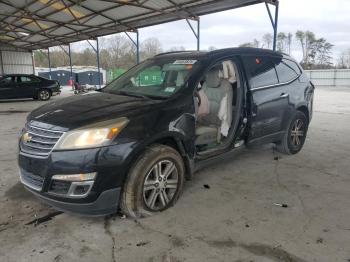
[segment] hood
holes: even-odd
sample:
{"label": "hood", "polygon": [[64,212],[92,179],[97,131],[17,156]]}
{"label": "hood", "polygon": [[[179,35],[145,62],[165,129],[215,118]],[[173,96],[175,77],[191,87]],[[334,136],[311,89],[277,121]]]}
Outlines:
{"label": "hood", "polygon": [[58,100],[40,107],[32,112],[28,117],[28,121],[37,121],[69,129],[73,129],[94,123],[120,117],[127,117],[133,114],[139,114],[148,111],[152,105],[159,103],[161,101],[155,100],[151,100],[126,96],[116,95],[98,92],[93,92],[82,95],[78,95]]}

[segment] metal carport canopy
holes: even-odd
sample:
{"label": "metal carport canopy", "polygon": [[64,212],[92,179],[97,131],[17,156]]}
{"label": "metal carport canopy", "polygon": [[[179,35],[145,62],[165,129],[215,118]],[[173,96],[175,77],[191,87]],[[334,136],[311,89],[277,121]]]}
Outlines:
{"label": "metal carport canopy", "polygon": [[[56,46],[89,39],[95,39],[100,36],[129,31],[135,31],[140,28],[183,19],[196,19],[202,15],[261,3],[272,4],[278,6],[278,0],[172,0],[53,0],[0,0],[0,45],[3,43],[26,50],[33,50]],[[276,35],[277,23],[274,24],[272,16],[268,8],[271,21]]]}

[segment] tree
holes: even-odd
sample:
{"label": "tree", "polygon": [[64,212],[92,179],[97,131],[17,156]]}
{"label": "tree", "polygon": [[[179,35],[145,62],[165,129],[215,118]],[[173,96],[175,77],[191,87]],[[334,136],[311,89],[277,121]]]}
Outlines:
{"label": "tree", "polygon": [[292,33],[288,33],[287,38],[287,49],[289,56],[291,53],[291,47],[293,38],[293,34]]}
{"label": "tree", "polygon": [[180,51],[184,51],[187,49],[183,46],[175,46],[173,47],[172,47],[167,51],[171,52]]}
{"label": "tree", "polygon": [[240,45],[238,46],[240,47],[248,47],[259,48],[260,46],[260,42],[256,39],[254,39],[253,42],[250,42],[244,43]]}
{"label": "tree", "polygon": [[337,67],[340,69],[346,69],[350,68],[350,49],[347,50],[342,52],[339,57],[338,60]]}
{"label": "tree", "polygon": [[141,53],[142,59],[146,59],[154,56],[162,52],[162,49],[160,41],[156,38],[152,37],[153,38],[149,38],[144,41],[141,46]]}
{"label": "tree", "polygon": [[306,32],[301,31],[297,31],[296,34],[296,39],[299,40],[300,43],[302,48],[303,54],[303,58],[302,63],[306,65],[309,65],[310,63],[310,58],[312,58],[312,54],[313,45],[316,41],[316,38],[314,33],[310,31],[304,31]]}
{"label": "tree", "polygon": [[287,35],[284,32],[280,32],[277,36],[277,50],[281,52],[285,52],[286,44]]}
{"label": "tree", "polygon": [[47,51],[45,50],[36,50],[32,53],[34,53],[34,63],[36,67],[47,67],[48,65]]}
{"label": "tree", "polygon": [[262,38],[263,46],[264,47],[268,49],[270,49],[272,46],[273,36],[269,33],[265,33],[267,34],[264,34]]}
{"label": "tree", "polygon": [[82,52],[72,52],[71,57],[72,55],[72,61],[73,65],[82,66],[96,66],[97,61],[96,52],[89,48],[85,48]]}
{"label": "tree", "polygon": [[241,44],[240,43],[239,47],[254,47],[253,43],[252,42],[249,42]]}
{"label": "tree", "polygon": [[208,51],[213,51],[217,49],[215,46],[209,46],[208,49]]}
{"label": "tree", "polygon": [[316,39],[312,44],[311,58],[313,59],[312,62],[322,68],[329,68],[332,64],[331,59],[332,61],[331,51],[334,45],[331,44],[327,42],[325,38],[319,38],[321,39]]}
{"label": "tree", "polygon": [[104,69],[109,70],[114,68],[114,62],[112,58],[111,54],[108,49],[101,49],[100,52],[100,66]]}
{"label": "tree", "polygon": [[332,57],[331,57],[333,45],[324,38],[316,38],[316,36],[313,32],[309,31],[297,31],[295,37],[300,43],[303,53],[303,59],[300,63],[306,68],[310,68],[315,66],[323,68],[327,68],[331,66],[331,61]]}
{"label": "tree", "polygon": [[302,62],[304,62],[306,58],[304,57],[306,57],[305,44],[305,34],[304,32],[299,30],[299,31],[296,32],[295,36],[296,38],[300,43],[302,50],[303,58]]}

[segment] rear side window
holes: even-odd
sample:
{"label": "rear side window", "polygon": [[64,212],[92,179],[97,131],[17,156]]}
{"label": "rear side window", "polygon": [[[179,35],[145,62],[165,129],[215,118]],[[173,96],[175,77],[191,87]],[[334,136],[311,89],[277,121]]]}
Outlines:
{"label": "rear side window", "polygon": [[293,80],[297,78],[300,74],[300,70],[298,66],[293,62],[289,60],[275,57],[271,59],[275,65],[276,70],[278,75],[279,81],[281,83],[285,83]]}
{"label": "rear side window", "polygon": [[0,79],[0,83],[3,84],[9,84],[14,82],[14,77],[10,76],[6,76],[8,77],[4,77]]}
{"label": "rear side window", "polygon": [[36,82],[40,81],[37,78],[29,76],[20,76],[18,77],[17,78],[17,82],[20,83]]}
{"label": "rear side window", "polygon": [[261,87],[278,84],[278,80],[275,68],[272,62],[269,57],[263,56],[243,56],[243,61],[248,77],[250,80],[250,84],[251,88],[256,88]]}

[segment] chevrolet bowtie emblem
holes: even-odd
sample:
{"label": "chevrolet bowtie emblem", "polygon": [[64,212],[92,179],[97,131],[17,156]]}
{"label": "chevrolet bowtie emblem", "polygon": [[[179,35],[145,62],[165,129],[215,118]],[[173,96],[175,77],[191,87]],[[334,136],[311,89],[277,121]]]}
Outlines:
{"label": "chevrolet bowtie emblem", "polygon": [[26,143],[30,142],[32,138],[29,134],[28,132],[27,132],[23,134],[22,138],[25,143]]}

